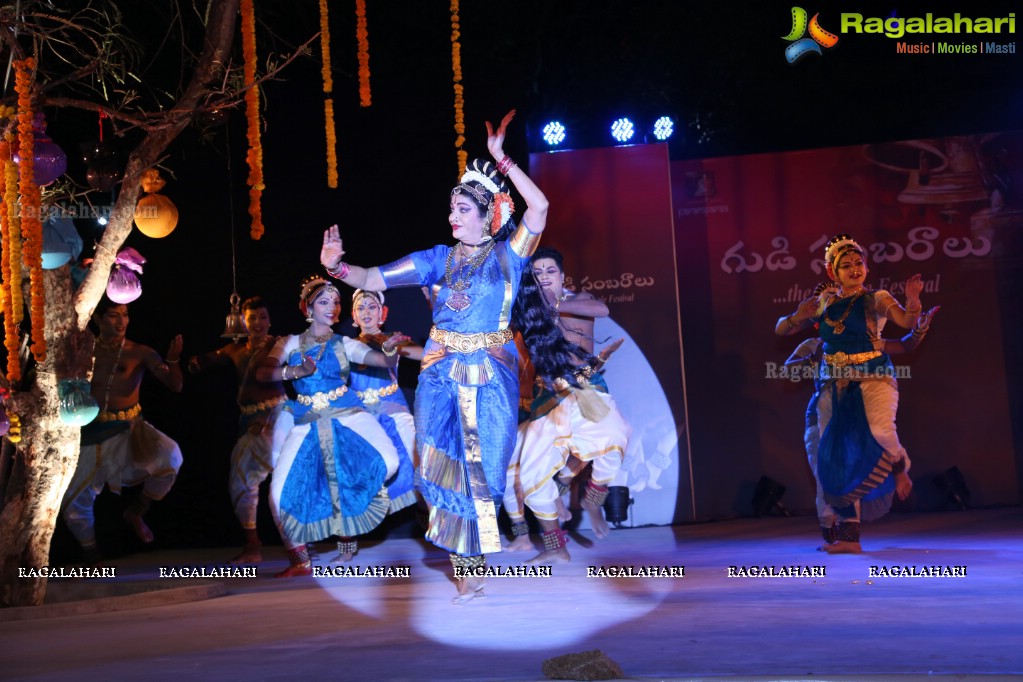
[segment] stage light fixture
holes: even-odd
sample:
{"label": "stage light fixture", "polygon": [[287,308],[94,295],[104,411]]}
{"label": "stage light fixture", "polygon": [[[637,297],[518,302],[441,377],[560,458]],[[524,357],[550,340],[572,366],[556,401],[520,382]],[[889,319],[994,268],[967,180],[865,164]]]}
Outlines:
{"label": "stage light fixture", "polygon": [[628,142],[633,136],[635,132],[635,127],[632,121],[626,117],[622,117],[613,122],[611,126],[611,134],[614,140],[620,143]]}
{"label": "stage light fixture", "polygon": [[630,492],[628,486],[608,486],[608,495],[603,504],[606,520],[611,523],[620,528],[622,523],[628,519],[628,507],[634,502],[630,497]]}
{"label": "stage light fixture", "polygon": [[657,140],[664,141],[671,137],[674,131],[674,122],[669,116],[662,116],[655,121],[653,128],[653,135]]}
{"label": "stage light fixture", "polygon": [[752,501],[754,516],[759,517],[767,516],[776,511],[785,516],[791,515],[781,502],[786,489],[784,485],[773,480],[766,476],[761,476],[757,484]]}
{"label": "stage light fixture", "polygon": [[566,129],[564,125],[557,121],[551,121],[545,125],[542,131],[542,138],[548,146],[556,146],[562,143],[566,137]]}

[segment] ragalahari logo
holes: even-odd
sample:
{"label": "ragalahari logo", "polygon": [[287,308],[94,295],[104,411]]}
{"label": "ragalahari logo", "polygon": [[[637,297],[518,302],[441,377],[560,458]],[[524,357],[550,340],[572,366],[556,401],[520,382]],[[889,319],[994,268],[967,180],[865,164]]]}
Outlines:
{"label": "ragalahari logo", "polygon": [[[792,28],[789,34],[782,38],[792,43],[785,48],[786,59],[790,64],[794,64],[810,53],[822,54],[821,47],[831,48],[838,44],[838,36],[822,28],[818,21],[819,14],[816,14],[807,22],[808,13],[802,8],[793,6],[791,10],[792,16]],[[810,37],[804,37],[808,31]]]}

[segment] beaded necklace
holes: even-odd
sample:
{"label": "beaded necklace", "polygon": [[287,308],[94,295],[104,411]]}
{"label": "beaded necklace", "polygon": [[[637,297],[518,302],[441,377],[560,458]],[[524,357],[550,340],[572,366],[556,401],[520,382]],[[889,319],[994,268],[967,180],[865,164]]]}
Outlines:
{"label": "beaded necklace", "polygon": [[453,273],[453,265],[455,248],[450,249],[446,259],[445,274],[445,285],[454,292],[445,303],[446,307],[456,312],[462,312],[471,305],[471,299],[465,292],[472,284],[471,277],[487,258],[492,251],[496,242],[490,239],[478,252],[466,257],[464,244],[460,242],[457,247],[462,257],[459,264],[457,277],[452,283]]}
{"label": "beaded necklace", "polygon": [[[122,337],[108,375],[107,381],[104,394],[104,400],[102,410],[107,413],[108,410],[110,393],[114,376],[119,365],[125,341],[125,337]],[[97,344],[100,348],[111,349],[107,344],[103,343],[98,338]]]}

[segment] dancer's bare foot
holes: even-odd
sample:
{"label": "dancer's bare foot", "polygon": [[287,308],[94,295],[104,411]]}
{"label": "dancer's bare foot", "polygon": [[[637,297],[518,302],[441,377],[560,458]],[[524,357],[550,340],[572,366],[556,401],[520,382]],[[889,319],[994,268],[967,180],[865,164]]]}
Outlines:
{"label": "dancer's bare foot", "polygon": [[533,551],[534,547],[530,538],[528,535],[521,535],[516,537],[504,547],[504,551],[513,552]]}
{"label": "dancer's bare foot", "polygon": [[555,501],[557,516],[558,521],[562,523],[568,522],[572,520],[572,515],[565,505],[562,498],[558,497]]}
{"label": "dancer's bare foot", "polygon": [[567,563],[571,561],[571,557],[566,547],[562,547],[552,550],[546,550],[531,559],[524,562],[525,565],[550,565],[562,563]]}
{"label": "dancer's bare foot", "polygon": [[484,588],[486,584],[484,579],[480,577],[472,576],[460,579],[456,579],[456,588],[458,591],[458,595],[452,599],[452,603],[457,605],[464,604],[476,599],[482,599],[486,598]]}
{"label": "dancer's bare foot", "polygon": [[137,537],[144,543],[148,544],[154,542],[154,535],[143,519],[141,515],[135,512],[130,509],[126,509],[123,514],[123,520],[132,527]]}
{"label": "dancer's bare foot", "polygon": [[833,543],[825,545],[820,549],[832,554],[857,554],[862,552],[861,542],[853,542],[840,540]]}
{"label": "dancer's bare foot", "polygon": [[356,552],[340,551],[329,560],[327,564],[333,565],[337,565],[351,562],[354,558]]}
{"label": "dancer's bare foot", "polygon": [[587,512],[594,535],[599,539],[607,538],[610,533],[609,525],[605,519],[601,508],[584,499],[581,503],[582,508]]}
{"label": "dancer's bare foot", "polygon": [[292,564],[287,568],[280,572],[275,574],[273,578],[284,578],[308,576],[312,574],[312,566],[308,563],[303,564]]}
{"label": "dancer's bare foot", "polygon": [[262,562],[261,546],[250,546],[246,545],[243,549],[237,556],[230,560],[230,564],[234,565],[259,563]]}

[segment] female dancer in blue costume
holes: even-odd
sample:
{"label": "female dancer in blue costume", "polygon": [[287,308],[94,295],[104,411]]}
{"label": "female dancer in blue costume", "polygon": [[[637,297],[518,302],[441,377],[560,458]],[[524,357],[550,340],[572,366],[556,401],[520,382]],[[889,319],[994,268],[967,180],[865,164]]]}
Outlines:
{"label": "female dancer in blue costume", "polygon": [[347,384],[351,361],[378,367],[393,367],[397,360],[396,347],[408,338],[394,334],[378,352],[357,341],[332,332],[340,313],[340,294],[335,286],[323,278],[311,278],[301,287],[300,308],[311,324],[304,333],[280,338],[256,374],[259,381],[291,381],[298,396],[284,407],[292,418],[278,420],[278,427],[289,428],[275,461],[270,491],[271,505],[292,565],[277,577],[309,575],[312,569],[306,545],[336,534],[343,539],[339,544],[340,560],[350,561],[357,549],[354,537],[374,529],[388,513],[389,501],[385,484],[398,470],[398,453],[387,434]]}
{"label": "female dancer in blue costume", "polygon": [[[503,496],[508,463],[515,442],[518,399],[518,358],[509,320],[521,276],[545,226],[548,203],[542,192],[503,151],[505,129],[515,112],[508,113],[495,133],[488,121],[488,149],[498,164],[474,160],[451,193],[448,220],[456,243],[413,253],[389,265],[367,269],[342,262],[344,252],[337,225],[324,233],[321,262],[329,274],[356,288],[378,292],[396,286],[428,287],[434,322],[425,350],[414,409],[419,460],[419,488],[431,510],[427,539],[450,552],[459,594],[454,601],[459,604],[483,596],[482,571],[487,553],[502,551],[496,513]],[[513,207],[501,174],[511,181],[528,206],[517,229],[511,219]]]}
{"label": "female dancer in blue costume", "polygon": [[[912,353],[923,341],[928,331],[934,315],[940,310],[940,306],[935,306],[922,314],[913,330],[899,339],[884,339],[883,350],[891,356]],[[804,443],[810,467],[816,478],[820,435],[817,412],[819,380],[815,380],[815,391],[807,407],[805,418]],[[819,337],[812,337],[801,342],[784,364],[792,371],[797,371],[799,367],[808,367],[816,374],[819,368],[823,351],[823,340]],[[816,507],[821,526],[821,530],[826,544],[818,548],[826,552],[827,547],[836,541],[836,520],[831,506],[826,502],[819,480],[816,487]],[[821,284],[821,289],[827,287]]]}
{"label": "female dancer in blue costume", "polygon": [[[391,513],[416,503],[414,484],[414,457],[415,427],[408,403],[398,386],[398,367],[375,367],[370,365],[353,363],[349,386],[355,391],[367,410],[376,416],[396,447],[400,462],[397,474],[388,487]],[[371,348],[379,351],[390,336],[381,330],[387,314],[383,292],[370,292],[359,289],[353,294],[352,315],[354,323],[361,331],[357,339]],[[414,344],[406,344],[398,347],[399,355],[419,362],[422,358],[423,348]]]}
{"label": "female dancer in blue costume", "polygon": [[893,493],[905,500],[911,490],[909,457],[899,440],[894,423],[899,399],[894,368],[884,348],[883,328],[887,319],[907,329],[913,329],[921,314],[920,294],[924,285],[918,274],[906,281],[907,307],[903,308],[888,291],[866,289],[863,284],[868,273],[864,249],[844,233],[831,240],[825,250],[826,271],[835,284],[817,296],[804,300],[793,314],[779,319],[775,332],[786,336],[818,321],[823,347],[815,398],[820,439],[815,472],[825,503],[819,512],[825,544],[820,548],[831,553],[860,553],[860,522],[880,517],[889,510]]}

